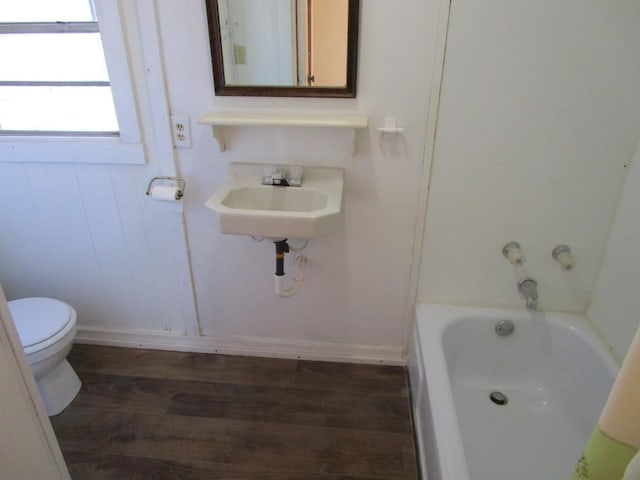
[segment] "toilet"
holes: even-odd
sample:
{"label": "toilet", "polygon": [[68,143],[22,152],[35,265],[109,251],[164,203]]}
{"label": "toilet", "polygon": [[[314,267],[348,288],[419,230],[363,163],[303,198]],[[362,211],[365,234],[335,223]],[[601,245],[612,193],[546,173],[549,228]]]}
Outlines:
{"label": "toilet", "polygon": [[49,298],[34,298],[17,299],[7,302],[26,355],[48,414],[50,416],[57,415],[68,406],[80,390],[81,382],[66,358],[72,346],[72,342],[76,332],[76,312],[71,306],[61,301]]}

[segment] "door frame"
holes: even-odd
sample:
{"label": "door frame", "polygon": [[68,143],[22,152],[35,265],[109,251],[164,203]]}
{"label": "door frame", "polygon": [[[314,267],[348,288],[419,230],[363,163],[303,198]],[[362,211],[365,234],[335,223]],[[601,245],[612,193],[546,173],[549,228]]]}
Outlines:
{"label": "door frame", "polygon": [[[15,434],[9,439],[0,442],[0,458],[4,458],[3,467],[12,479],[49,478],[53,480],[71,480],[70,476],[35,380],[11,316],[5,296],[0,284],[0,357],[6,370],[6,380],[12,377],[14,381],[3,381],[0,396],[3,406],[0,416],[3,424],[20,428],[20,434]],[[30,458],[24,458],[28,454]]]}

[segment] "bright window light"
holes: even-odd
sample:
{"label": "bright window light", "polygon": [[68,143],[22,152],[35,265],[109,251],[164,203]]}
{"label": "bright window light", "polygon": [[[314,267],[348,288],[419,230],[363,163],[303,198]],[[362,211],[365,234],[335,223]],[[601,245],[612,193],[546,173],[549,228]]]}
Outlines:
{"label": "bright window light", "polygon": [[25,134],[109,136],[117,135],[119,130],[103,49],[92,0],[0,0],[0,135],[18,135]]}
{"label": "bright window light", "polygon": [[0,0],[0,22],[80,22],[95,21],[95,11],[92,2],[87,0]]}

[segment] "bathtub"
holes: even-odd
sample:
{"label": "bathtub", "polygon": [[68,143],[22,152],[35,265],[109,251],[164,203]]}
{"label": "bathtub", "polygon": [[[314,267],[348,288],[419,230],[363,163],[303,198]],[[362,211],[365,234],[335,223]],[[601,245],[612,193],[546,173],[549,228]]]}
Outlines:
{"label": "bathtub", "polygon": [[[618,368],[616,363],[582,316],[568,314],[458,307],[418,303],[408,362],[417,441],[424,480],[512,480],[569,479],[605,403]],[[511,320],[516,327],[511,336],[498,336],[494,328],[499,320]]]}

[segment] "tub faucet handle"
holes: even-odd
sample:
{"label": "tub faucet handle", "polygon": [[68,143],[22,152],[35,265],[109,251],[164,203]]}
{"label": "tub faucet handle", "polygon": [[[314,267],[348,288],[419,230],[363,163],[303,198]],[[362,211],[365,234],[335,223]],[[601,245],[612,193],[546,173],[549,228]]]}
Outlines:
{"label": "tub faucet handle", "polygon": [[573,255],[569,246],[562,244],[555,247],[552,251],[552,258],[557,261],[562,269],[566,271],[573,269],[575,267],[576,263],[575,259]]}
{"label": "tub faucet handle", "polygon": [[525,258],[521,245],[516,241],[511,241],[504,245],[502,250],[502,254],[508,259],[513,266],[520,266],[524,264]]}

